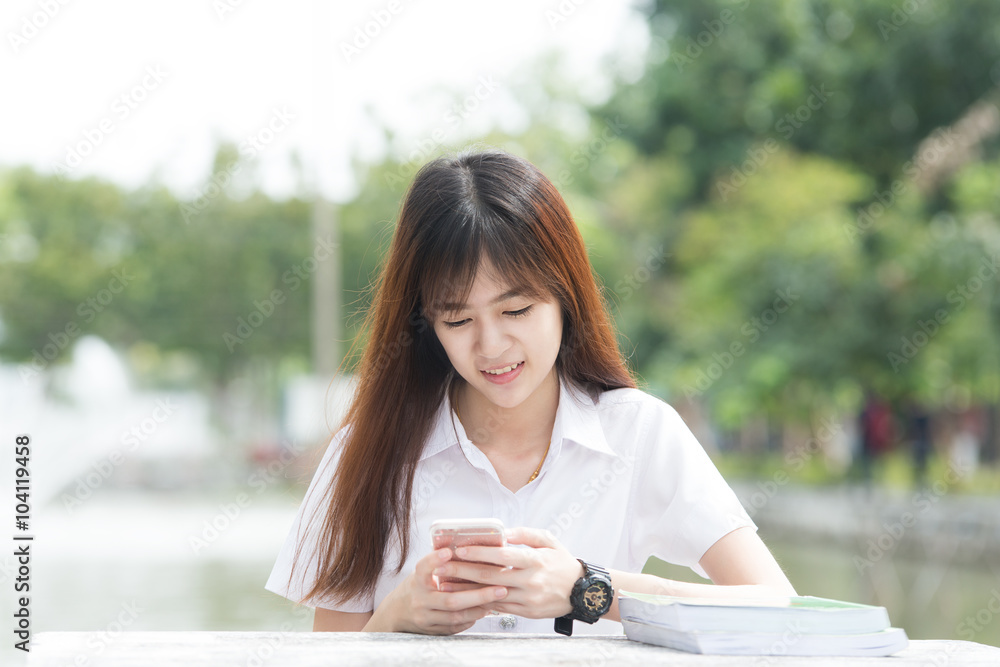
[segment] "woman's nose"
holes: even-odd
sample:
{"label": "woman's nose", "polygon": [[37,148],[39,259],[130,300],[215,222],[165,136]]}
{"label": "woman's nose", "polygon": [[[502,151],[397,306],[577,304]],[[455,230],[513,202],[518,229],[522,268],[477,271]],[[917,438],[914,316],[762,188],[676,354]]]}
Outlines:
{"label": "woman's nose", "polygon": [[502,327],[495,323],[484,323],[479,327],[478,344],[478,353],[482,356],[489,359],[504,360],[498,358],[509,348],[509,339]]}

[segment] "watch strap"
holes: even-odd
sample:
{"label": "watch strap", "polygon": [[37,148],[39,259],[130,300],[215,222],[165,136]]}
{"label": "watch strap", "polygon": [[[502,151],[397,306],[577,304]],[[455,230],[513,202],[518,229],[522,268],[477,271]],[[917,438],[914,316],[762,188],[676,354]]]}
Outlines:
{"label": "watch strap", "polygon": [[571,615],[567,615],[565,616],[554,618],[554,628],[555,632],[566,636],[571,636],[573,631],[573,619]]}

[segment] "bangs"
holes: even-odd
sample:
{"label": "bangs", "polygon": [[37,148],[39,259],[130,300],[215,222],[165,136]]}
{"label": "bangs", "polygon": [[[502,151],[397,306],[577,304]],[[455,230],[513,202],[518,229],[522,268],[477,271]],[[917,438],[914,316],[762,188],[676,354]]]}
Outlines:
{"label": "bangs", "polygon": [[430,320],[456,305],[465,304],[474,282],[480,271],[504,287],[537,299],[552,299],[557,293],[557,285],[546,257],[535,236],[523,221],[515,222],[498,219],[495,213],[478,210],[469,215],[454,212],[444,217],[453,218],[432,226],[442,232],[437,239],[432,239],[421,259],[423,270],[419,280],[421,309]]}

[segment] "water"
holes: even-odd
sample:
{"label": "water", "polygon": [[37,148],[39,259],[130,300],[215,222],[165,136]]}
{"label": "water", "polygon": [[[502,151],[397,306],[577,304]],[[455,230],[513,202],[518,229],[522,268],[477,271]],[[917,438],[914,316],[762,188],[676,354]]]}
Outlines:
{"label": "water", "polygon": [[971,565],[952,563],[947,557],[923,560],[886,557],[859,575],[852,559],[855,554],[848,549],[806,545],[778,544],[773,549],[799,592],[825,597],[838,597],[887,607],[892,624],[905,628],[911,639],[964,639],[1000,647],[1000,567],[985,564]]}
{"label": "water", "polygon": [[[293,496],[253,496],[228,518],[222,507],[234,508],[233,497],[193,501],[161,496],[104,494],[96,496],[70,513],[54,503],[38,515],[33,546],[32,579],[33,632],[57,631],[189,630],[311,630],[311,614],[263,588],[274,559],[290,525],[299,500]],[[222,529],[205,529],[213,523]]]}
{"label": "water", "polygon": [[[864,553],[863,547],[855,550],[839,545],[798,543],[783,539],[770,539],[761,531],[763,537],[799,594],[841,599],[886,607],[893,626],[904,628],[911,639],[963,639],[1000,647],[1000,563],[957,564],[941,558],[923,560],[886,556],[860,574],[852,559]],[[645,570],[657,575],[698,582],[704,582],[689,570],[652,560]]]}
{"label": "water", "polygon": [[[205,521],[217,516],[223,499],[182,502],[165,498],[109,496],[92,500],[70,516],[60,507],[49,507],[37,528],[32,575],[33,631],[104,631],[109,641],[121,630],[183,631],[188,630],[280,630],[303,631],[311,629],[311,612],[262,589],[297,506],[297,499],[291,495],[255,498],[205,549],[195,552],[190,539],[203,533]],[[935,561],[887,556],[860,574],[852,559],[857,554],[848,547],[770,539],[762,534],[799,593],[885,605],[894,624],[903,627],[912,639],[966,639],[1000,647],[1000,563],[958,564],[939,558]],[[701,581],[691,571],[652,561],[646,571],[689,581]]]}

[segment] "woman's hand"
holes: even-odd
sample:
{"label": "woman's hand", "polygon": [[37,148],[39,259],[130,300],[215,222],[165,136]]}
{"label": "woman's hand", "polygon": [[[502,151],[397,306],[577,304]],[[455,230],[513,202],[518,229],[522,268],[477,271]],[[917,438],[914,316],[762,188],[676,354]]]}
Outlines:
{"label": "woman's hand", "polygon": [[490,612],[490,604],[503,599],[508,592],[502,587],[467,584],[448,584],[455,587],[448,592],[439,591],[433,574],[436,568],[446,565],[452,557],[451,549],[444,548],[432,552],[417,562],[414,570],[383,602],[376,610],[366,629],[374,631],[396,631],[442,635],[453,634],[467,629]]}
{"label": "woman's hand", "polygon": [[[478,585],[501,586],[507,589],[507,596],[500,601],[487,605],[491,609],[528,618],[555,618],[570,613],[572,609],[569,599],[573,585],[584,573],[582,565],[548,531],[528,528],[514,528],[507,531],[508,544],[525,545],[532,548],[467,546],[456,549],[456,557],[462,559],[439,563],[435,572],[440,577],[456,577],[474,582]],[[442,583],[442,590],[459,590],[471,584]]]}

